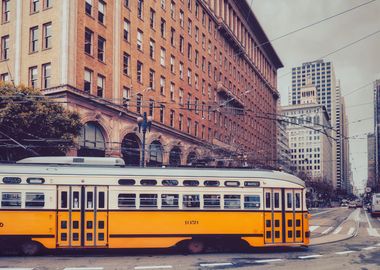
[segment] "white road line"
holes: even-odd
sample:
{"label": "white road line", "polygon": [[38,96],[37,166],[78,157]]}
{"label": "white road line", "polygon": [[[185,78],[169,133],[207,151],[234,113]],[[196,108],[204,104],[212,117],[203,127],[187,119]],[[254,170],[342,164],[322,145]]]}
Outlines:
{"label": "white road line", "polygon": [[369,220],[367,212],[365,212],[365,214],[367,221],[369,225],[369,228],[372,229],[373,228]]}
{"label": "white road line", "polygon": [[105,268],[101,267],[70,267],[68,268],[64,268],[64,270],[102,270]]}
{"label": "white road line", "polygon": [[376,237],[380,237],[380,236],[376,229],[372,228],[367,228],[368,234],[371,236]]}
{"label": "white road line", "polygon": [[316,258],[324,256],[319,254],[315,254],[314,255],[300,256],[297,258],[301,259],[303,259]]}
{"label": "white road line", "polygon": [[376,246],[380,246],[380,243],[379,243],[377,244],[376,245]]}
{"label": "white road line", "polygon": [[230,266],[234,264],[231,263],[210,263],[206,264],[200,264],[201,267],[211,267],[226,266]]}
{"label": "white road line", "polygon": [[378,248],[375,246],[370,246],[370,247],[363,248],[363,250],[370,250]]}
{"label": "white road line", "polygon": [[311,232],[312,232],[316,230],[316,229],[320,227],[321,226],[309,226],[310,233]]}
{"label": "white road line", "polygon": [[323,230],[322,234],[328,234],[333,228],[334,227],[328,227],[324,232]]}
{"label": "white road line", "polygon": [[355,228],[351,227],[347,234],[348,235],[353,235],[353,234],[355,230]]}
{"label": "white road line", "polygon": [[342,255],[357,252],[355,251],[350,250],[350,251],[335,252],[335,254],[340,255]]}
{"label": "white road line", "polygon": [[333,234],[338,234],[343,228],[340,226],[334,230]]}
{"label": "white road line", "polygon": [[336,210],[337,209],[331,209],[329,210],[328,210],[316,213],[311,215],[312,217],[320,215],[326,213]]}
{"label": "white road line", "polygon": [[160,266],[139,266],[133,268],[135,269],[170,269],[174,268],[170,265],[162,265]]}
{"label": "white road line", "polygon": [[0,270],[32,270],[35,268],[0,268]]}
{"label": "white road line", "polygon": [[256,263],[265,263],[276,262],[283,261],[283,259],[265,259],[261,260],[257,260],[253,261]]}

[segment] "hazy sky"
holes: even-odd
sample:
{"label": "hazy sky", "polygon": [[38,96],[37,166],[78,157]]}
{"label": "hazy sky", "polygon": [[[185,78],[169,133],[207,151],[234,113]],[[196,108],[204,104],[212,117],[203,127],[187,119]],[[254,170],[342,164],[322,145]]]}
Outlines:
{"label": "hazy sky", "polygon": [[[349,94],[353,90],[370,83],[376,79],[380,79],[380,32],[375,35],[350,47],[330,56],[326,59],[333,62],[337,79],[341,81],[342,89],[342,95],[346,97],[349,126],[349,136],[354,138],[350,139],[350,157],[354,179],[354,185],[363,189],[363,181],[367,176],[367,142],[365,138],[367,133],[373,131],[373,84]],[[293,66],[297,66],[305,62],[314,60],[361,38],[380,30],[380,0],[374,2],[284,38],[273,42],[273,45],[284,65],[278,72],[278,81],[282,104],[288,104],[288,90],[291,84],[291,75],[282,76],[290,71]],[[369,1],[370,0],[245,0],[250,4],[257,18],[266,32],[270,40],[294,30]]]}

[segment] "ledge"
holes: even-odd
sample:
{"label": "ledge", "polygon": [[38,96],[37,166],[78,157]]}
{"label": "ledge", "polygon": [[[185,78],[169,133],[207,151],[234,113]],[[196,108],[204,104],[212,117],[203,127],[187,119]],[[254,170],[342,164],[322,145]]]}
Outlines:
{"label": "ledge", "polygon": [[219,81],[218,83],[217,81],[217,93],[221,96],[227,99],[227,101],[228,101],[226,105],[231,105],[234,107],[240,108],[244,108],[245,106],[244,102],[236,95],[229,90],[223,83],[224,82]]}

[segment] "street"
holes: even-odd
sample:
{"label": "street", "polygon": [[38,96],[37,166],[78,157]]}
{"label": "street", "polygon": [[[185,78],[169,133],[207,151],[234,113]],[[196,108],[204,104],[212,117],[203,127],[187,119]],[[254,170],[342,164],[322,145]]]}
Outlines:
{"label": "street", "polygon": [[318,209],[310,211],[312,215],[310,229],[312,233],[311,247],[307,248],[284,248],[254,249],[247,251],[234,251],[224,252],[209,250],[206,254],[196,255],[183,255],[180,251],[168,250],[146,250],[142,251],[130,250],[107,251],[101,250],[88,252],[68,251],[56,251],[37,257],[20,257],[16,255],[3,255],[0,259],[0,269],[35,269],[77,269],[95,270],[118,269],[327,269],[380,269],[380,259],[377,255],[380,249],[380,218],[373,218],[361,209],[332,208],[330,209]]}

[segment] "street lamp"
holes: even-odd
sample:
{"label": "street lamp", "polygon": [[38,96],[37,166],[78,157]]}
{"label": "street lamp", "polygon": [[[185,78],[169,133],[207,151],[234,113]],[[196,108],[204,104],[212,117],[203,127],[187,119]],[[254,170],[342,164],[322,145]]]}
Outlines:
{"label": "street lamp", "polygon": [[147,113],[145,111],[143,114],[143,117],[139,117],[138,116],[137,121],[140,133],[142,131],[143,136],[142,145],[142,153],[140,163],[140,167],[145,167],[145,146],[146,132],[150,130],[152,122],[152,117],[147,117]]}

